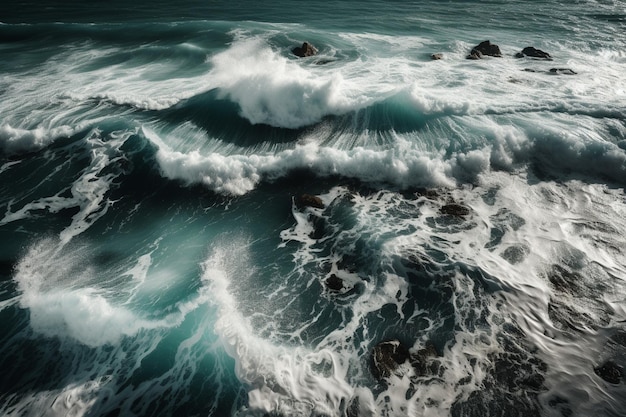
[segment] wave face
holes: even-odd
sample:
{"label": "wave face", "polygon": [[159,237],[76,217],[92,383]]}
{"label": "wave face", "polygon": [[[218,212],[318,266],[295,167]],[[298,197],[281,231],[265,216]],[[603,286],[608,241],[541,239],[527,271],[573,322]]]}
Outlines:
{"label": "wave face", "polygon": [[[0,414],[4,416],[512,416],[625,416],[626,404],[626,75],[624,2],[492,2],[380,1],[262,5],[257,2],[112,2],[76,5],[53,1],[0,5],[0,321]],[[499,46],[503,56],[465,59],[474,46],[487,39]],[[514,57],[527,45],[549,52],[551,60]],[[318,54],[300,59],[291,51],[306,40],[316,46]]]}

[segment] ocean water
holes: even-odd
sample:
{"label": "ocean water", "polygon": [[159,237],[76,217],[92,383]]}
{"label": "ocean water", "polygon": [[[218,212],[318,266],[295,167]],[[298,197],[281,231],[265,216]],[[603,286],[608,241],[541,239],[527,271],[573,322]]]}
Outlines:
{"label": "ocean water", "polygon": [[[621,0],[527,1],[344,1],[270,2],[197,0],[80,2],[48,0],[0,4],[0,415],[5,416],[626,416],[626,2]],[[486,39],[500,46],[502,57],[465,58],[472,48]],[[514,58],[527,45],[547,51],[553,59]],[[290,50],[308,40],[319,54],[299,59]],[[385,341],[399,346],[395,356],[381,359],[387,367],[375,366]],[[298,204],[304,193],[320,197],[316,207]]]}

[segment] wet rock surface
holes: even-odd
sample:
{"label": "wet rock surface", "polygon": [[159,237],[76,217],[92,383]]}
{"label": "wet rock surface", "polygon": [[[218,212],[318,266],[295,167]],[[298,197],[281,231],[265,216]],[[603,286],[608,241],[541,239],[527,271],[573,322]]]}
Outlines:
{"label": "wet rock surface", "polygon": [[314,195],[308,194],[302,194],[296,198],[295,202],[297,207],[301,209],[306,207],[310,207],[322,209],[326,207],[320,197]]}
{"label": "wet rock surface", "polygon": [[332,273],[325,281],[326,286],[331,290],[335,291],[339,291],[343,289],[344,287],[343,280],[336,275]]}
{"label": "wet rock surface", "polygon": [[518,58],[530,57],[540,59],[551,60],[551,58],[550,54],[546,52],[539,49],[537,49],[531,46],[527,47],[526,47],[520,52],[515,55],[517,59]]}
{"label": "wet rock surface", "polygon": [[463,217],[469,215],[470,211],[468,207],[462,205],[457,203],[449,203],[444,205],[440,208],[440,212],[445,215],[448,215],[458,217]]}
{"label": "wet rock surface", "polygon": [[307,57],[316,55],[318,52],[317,48],[310,43],[308,42],[304,42],[301,46],[293,48],[292,51],[293,54],[299,57]]}
{"label": "wet rock surface", "polygon": [[371,370],[373,375],[378,379],[387,378],[402,364],[408,360],[410,356],[408,348],[399,341],[397,340],[388,340],[380,343],[374,347],[371,356]]}
{"label": "wet rock surface", "polygon": [[484,56],[502,57],[502,54],[498,45],[493,44],[488,40],[487,40],[480,43],[473,48],[472,49],[467,57],[469,59],[480,59]]}
{"label": "wet rock surface", "polygon": [[607,361],[598,367],[594,368],[594,372],[600,377],[604,380],[612,384],[618,384],[622,382],[623,376],[623,371],[621,367],[613,361]]}

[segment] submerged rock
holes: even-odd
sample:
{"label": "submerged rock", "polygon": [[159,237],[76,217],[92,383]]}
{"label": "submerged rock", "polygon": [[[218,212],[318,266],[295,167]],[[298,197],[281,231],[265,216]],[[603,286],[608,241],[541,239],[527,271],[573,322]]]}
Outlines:
{"label": "submerged rock", "polygon": [[[312,225],[312,230],[308,237],[318,240],[324,237],[326,230],[327,222],[325,218],[312,211],[308,211],[307,221]],[[297,210],[302,210],[308,207],[319,209],[323,209],[326,207],[320,197],[308,194],[302,194],[294,199]]]}
{"label": "submerged rock", "polygon": [[459,204],[455,203],[451,203],[445,205],[440,208],[440,212],[445,215],[449,215],[458,217],[462,217],[467,216],[470,212],[469,208]]}
{"label": "submerged rock", "polygon": [[488,40],[482,42],[473,48],[470,53],[467,57],[469,59],[481,59],[484,55],[496,57],[502,57],[502,55],[499,46],[492,43]]}
{"label": "submerged rock", "polygon": [[355,395],[349,402],[346,408],[346,417],[374,417],[378,415],[374,407],[374,399],[371,392],[367,393],[363,390],[359,390],[359,394]]}
{"label": "submerged rock", "polygon": [[339,291],[343,289],[343,280],[335,275],[336,274],[332,274],[326,279],[325,283],[328,288],[334,291]]}
{"label": "submerged rock", "polygon": [[432,360],[439,356],[435,346],[431,341],[428,341],[423,349],[418,350],[417,352],[411,355],[410,362],[415,371],[417,376],[438,375],[441,363],[437,360]]}
{"label": "submerged rock", "polygon": [[567,68],[551,68],[549,71],[550,73],[560,75],[576,75],[577,73],[571,69]]}
{"label": "submerged rock", "polygon": [[427,199],[434,200],[438,199],[440,197],[440,193],[437,190],[433,189],[420,188],[416,189],[415,194],[418,197],[426,197]]}
{"label": "submerged rock", "polygon": [[621,382],[623,374],[621,368],[614,361],[608,361],[601,366],[594,369],[595,373],[599,376],[604,380],[610,383],[614,384],[618,384]]}
{"label": "submerged rock", "polygon": [[313,45],[307,42],[303,42],[302,46],[293,48],[292,51],[293,54],[299,57],[307,57],[317,55],[318,51]]}
{"label": "submerged rock", "polygon": [[402,364],[408,360],[410,356],[408,349],[398,340],[392,340],[379,343],[373,348],[371,359],[371,367],[373,375],[378,379],[387,378]]}
{"label": "submerged rock", "polygon": [[541,59],[550,60],[552,59],[549,53],[533,47],[525,47],[523,50],[515,55],[516,58],[520,58],[529,57]]}
{"label": "submerged rock", "polygon": [[297,207],[301,209],[305,207],[310,207],[322,209],[326,207],[320,197],[308,194],[303,194],[296,198],[295,202]]}

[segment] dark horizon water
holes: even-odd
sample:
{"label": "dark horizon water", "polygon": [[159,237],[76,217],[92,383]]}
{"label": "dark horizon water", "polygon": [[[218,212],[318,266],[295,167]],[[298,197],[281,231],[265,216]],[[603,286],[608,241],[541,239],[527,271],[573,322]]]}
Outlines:
{"label": "dark horizon water", "polygon": [[[0,416],[590,416],[626,416],[626,115],[626,3],[622,1],[571,1],[272,2],[187,0],[182,2],[18,2],[0,7]],[[465,59],[473,47],[487,39],[499,46],[503,56]],[[549,52],[551,59],[514,58],[527,45]],[[300,59],[290,51],[308,40],[319,54]],[[311,206],[299,203],[304,193],[318,197]]]}

